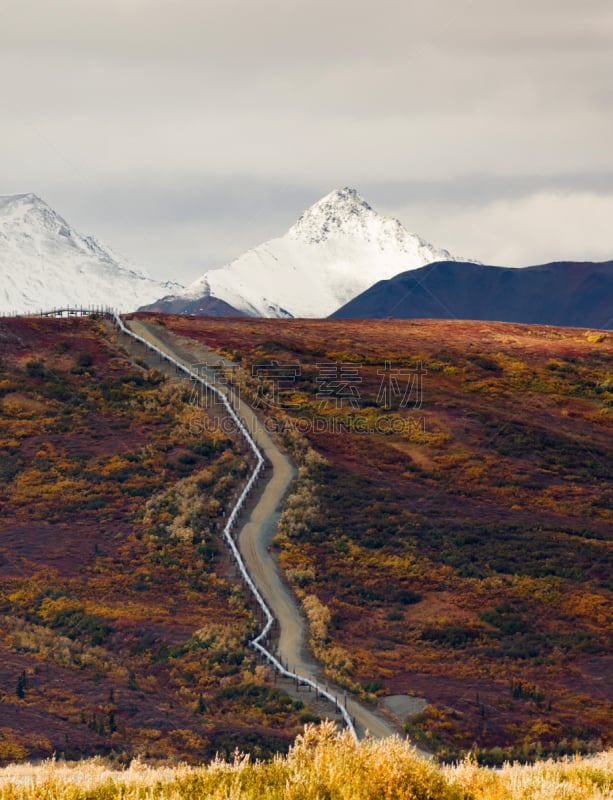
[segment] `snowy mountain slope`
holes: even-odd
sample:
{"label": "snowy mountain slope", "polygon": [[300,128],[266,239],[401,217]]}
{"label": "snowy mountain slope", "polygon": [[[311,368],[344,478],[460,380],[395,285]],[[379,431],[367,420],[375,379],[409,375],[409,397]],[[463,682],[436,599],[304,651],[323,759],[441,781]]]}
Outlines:
{"label": "snowy mountain slope", "polygon": [[123,311],[133,310],[166,292],[183,288],[179,284],[158,282],[132,267],[95,238],[80,235],[42,200],[33,193],[0,197],[0,313],[24,313],[61,306],[111,306]]}
{"label": "snowy mountain slope", "polygon": [[[271,240],[247,252],[223,268],[208,271],[184,291],[149,306],[151,310],[198,313],[200,301],[216,298],[249,315],[268,317],[325,317],[378,281],[437,260],[449,260],[453,258],[448,251],[435,248],[417,236],[406,231],[399,221],[381,216],[353,189],[346,188],[330,193],[307,210],[283,237]],[[206,313],[204,301],[201,313]]]}

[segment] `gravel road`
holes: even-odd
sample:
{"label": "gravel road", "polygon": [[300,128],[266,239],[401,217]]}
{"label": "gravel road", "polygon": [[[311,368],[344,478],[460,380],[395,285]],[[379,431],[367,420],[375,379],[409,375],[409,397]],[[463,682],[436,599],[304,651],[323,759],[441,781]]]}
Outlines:
{"label": "gravel road", "polygon": [[[248,514],[239,536],[239,547],[247,568],[279,624],[278,650],[280,659],[295,673],[316,679],[321,685],[327,685],[327,679],[309,652],[307,643],[308,637],[306,621],[295,600],[282,580],[275,560],[269,549],[278,522],[280,506],[296,471],[288,458],[276,445],[249,405],[240,399],[235,409],[245,421],[254,439],[272,466],[266,485]],[[178,337],[159,326],[131,319],[127,324],[135,333],[187,365],[200,364],[211,365],[226,361],[217,353],[198,342]],[[402,733],[401,729],[391,720],[377,710],[368,708],[354,697],[346,695],[346,708],[354,719],[358,736],[364,736],[367,730],[376,739]],[[328,684],[331,692],[344,702],[345,691]]]}

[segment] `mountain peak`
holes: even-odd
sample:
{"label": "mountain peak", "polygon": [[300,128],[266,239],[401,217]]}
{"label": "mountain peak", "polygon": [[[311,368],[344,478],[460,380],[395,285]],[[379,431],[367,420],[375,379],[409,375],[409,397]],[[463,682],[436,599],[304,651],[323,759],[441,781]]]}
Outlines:
{"label": "mountain peak", "polygon": [[18,194],[0,197],[0,224],[3,228],[8,225],[14,232],[18,230],[33,235],[34,231],[42,232],[43,229],[51,236],[60,235],[71,241],[76,247],[81,238],[59,214],[37,195],[33,193]]}
{"label": "mountain peak", "polygon": [[37,309],[73,305],[110,305],[125,310],[131,310],[173,288],[182,288],[177,284],[169,286],[150,279],[144,272],[135,270],[130,264],[93,237],[81,235],[35,193],[0,196],[0,312],[26,312]]}
{"label": "mountain peak", "polygon": [[385,219],[379,216],[360,194],[353,188],[346,187],[332,191],[306,210],[288,232],[290,238],[301,240],[308,243],[317,243],[325,241],[330,237],[347,236],[364,238],[369,239],[367,229],[371,226],[373,221]]}
{"label": "mountain peak", "polygon": [[13,199],[17,202],[23,202],[33,204],[40,204],[47,205],[39,196],[31,192],[27,193],[22,193],[15,195],[13,195]]}
{"label": "mountain peak", "polygon": [[37,195],[33,193],[22,193],[12,195],[0,196],[0,207],[6,211],[14,210],[15,211],[19,209],[26,210],[33,206],[43,207],[47,207],[46,203]]}
{"label": "mountain peak", "polygon": [[331,192],[315,204],[313,207],[323,205],[335,206],[339,208],[349,208],[371,210],[373,209],[364,198],[360,195],[356,189],[348,187],[335,190]]}
{"label": "mountain peak", "polygon": [[324,243],[329,240],[359,243],[370,246],[382,251],[393,245],[397,250],[416,256],[419,265],[438,260],[444,260],[452,257],[448,251],[434,248],[420,237],[408,231],[398,219],[384,216],[375,211],[355,189],[347,187],[331,192],[306,210],[285,237],[311,245]]}
{"label": "mountain peak", "polygon": [[207,313],[213,299],[222,300],[234,309],[251,316],[276,317],[322,317],[330,314],[373,284],[402,272],[433,262],[452,258],[448,251],[435,248],[416,235],[408,232],[398,220],[378,214],[355,189],[345,187],[331,192],[307,209],[287,233],[253,248],[224,267],[206,272],[182,293],[154,305],[156,310],[168,309],[170,313]]}

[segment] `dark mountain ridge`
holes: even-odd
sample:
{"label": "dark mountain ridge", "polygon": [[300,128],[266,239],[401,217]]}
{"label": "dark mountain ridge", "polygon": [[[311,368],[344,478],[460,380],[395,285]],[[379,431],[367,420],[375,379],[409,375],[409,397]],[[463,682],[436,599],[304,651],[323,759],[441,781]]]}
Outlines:
{"label": "dark mountain ridge", "polygon": [[219,317],[240,317],[247,316],[244,312],[237,309],[222,299],[210,295],[192,299],[187,299],[177,296],[168,296],[142,308],[141,310],[170,314],[180,314]]}
{"label": "dark mountain ridge", "polygon": [[485,320],[584,327],[609,328],[613,326],[613,262],[557,262],[523,268],[511,268],[442,260],[417,269],[404,272],[388,280],[380,281],[339,309],[331,316],[338,318],[416,318]]}

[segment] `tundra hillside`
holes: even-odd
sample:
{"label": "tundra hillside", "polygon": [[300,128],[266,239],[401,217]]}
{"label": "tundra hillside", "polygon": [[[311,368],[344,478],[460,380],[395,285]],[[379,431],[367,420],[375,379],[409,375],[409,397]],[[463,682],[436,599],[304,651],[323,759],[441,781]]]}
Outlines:
{"label": "tundra hillside", "polygon": [[116,345],[110,325],[91,319],[0,319],[0,763],[30,758],[108,754],[126,761],[136,756],[197,762],[216,753],[232,753],[236,747],[260,757],[287,748],[310,714],[267,678],[266,670],[256,665],[244,642],[257,625],[219,537],[223,515],[249,466],[238,444],[213,426],[194,435],[189,426],[188,384],[170,381]]}
{"label": "tundra hillside", "polygon": [[202,340],[244,367],[232,376],[295,453],[306,436],[309,447],[293,497],[289,497],[277,541],[279,561],[311,620],[312,645],[331,676],[350,688],[373,697],[408,692],[428,699],[424,712],[405,721],[410,736],[450,759],[470,749],[484,763],[594,750],[613,740],[612,632],[613,430],[612,334],[580,329],[462,321],[230,320],[166,317],[158,321],[178,334]]}

